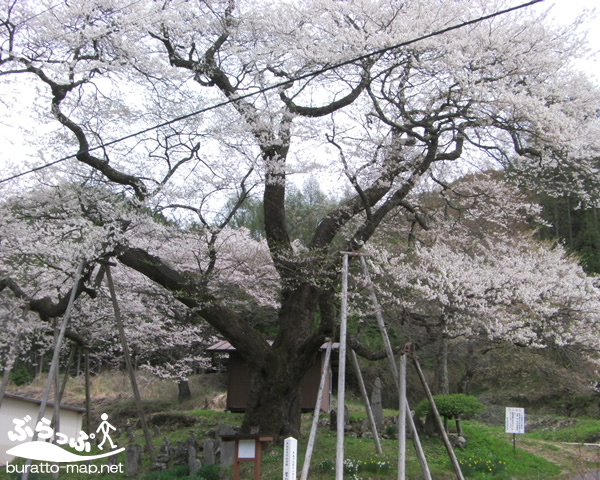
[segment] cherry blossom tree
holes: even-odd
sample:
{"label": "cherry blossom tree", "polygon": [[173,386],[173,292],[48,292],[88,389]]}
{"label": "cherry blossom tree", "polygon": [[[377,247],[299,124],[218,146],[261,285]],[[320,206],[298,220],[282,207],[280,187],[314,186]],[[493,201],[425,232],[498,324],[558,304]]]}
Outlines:
{"label": "cherry blossom tree", "polygon": [[[96,208],[83,209],[64,232],[82,234],[69,259],[109,255],[169,291],[200,320],[210,323],[237,348],[252,370],[252,387],[243,427],[282,437],[299,433],[298,385],[326,337],[335,334],[337,280],[341,250],[359,250],[371,239],[386,218],[400,209],[420,220],[415,192],[426,187],[431,178],[458,176],[467,161],[476,166],[492,161],[524,179],[554,175],[553,189],[567,188],[591,200],[597,192],[599,134],[598,89],[572,67],[584,44],[573,28],[552,28],[539,8],[500,13],[507,2],[413,0],[402,2],[356,0],[348,1],[264,2],[235,0],[154,2],[150,1],[90,0],[53,5],[29,1],[2,0],[0,74],[5,92],[27,81],[37,93],[26,104],[26,114],[56,127],[39,136],[40,156],[48,165],[36,177],[59,191],[75,179],[92,189],[102,186],[123,201],[107,201],[108,220],[98,221]],[[354,194],[323,216],[304,245],[292,242],[286,221],[285,197],[294,175],[312,172],[326,175]],[[267,285],[260,300],[277,306],[277,330],[273,344],[243,316],[239,299],[223,290],[223,281],[240,282],[251,278]],[[265,242],[246,251],[226,251],[237,234],[226,227],[249,194],[259,191],[263,198]],[[76,289],[90,294],[91,266]],[[2,100],[16,111],[23,111],[23,104],[7,97]],[[236,199],[224,213],[221,204],[233,195]],[[34,285],[41,297],[44,277]],[[54,301],[51,317],[64,305]],[[203,241],[194,244],[195,227]],[[227,254],[243,255],[228,261]]]}
{"label": "cherry blossom tree", "polygon": [[[1,205],[2,217],[3,247],[0,253],[0,269],[13,275],[5,274],[1,288],[12,293],[2,296],[3,320],[7,334],[3,337],[4,365],[10,365],[17,353],[16,345],[26,351],[27,335],[39,331],[52,333],[52,321],[71,286],[72,264],[84,253],[89,260],[87,293],[76,304],[67,336],[89,352],[99,363],[118,365],[122,364],[122,354],[109,293],[104,280],[104,267],[95,261],[104,259],[107,251],[111,251],[116,229],[113,222],[128,224],[119,242],[142,238],[146,245],[154,241],[157,246],[170,238],[169,247],[180,253],[167,255],[172,261],[184,265],[210,261],[193,250],[205,240],[200,230],[184,235],[180,231],[169,233],[165,222],[153,222],[143,215],[114,208],[120,200],[109,193],[86,186],[68,185],[58,189],[40,190],[23,198],[12,198]],[[194,369],[208,366],[210,360],[205,354],[205,348],[215,341],[214,333],[207,324],[189,320],[190,313],[169,291],[133,270],[116,265],[114,277],[128,343],[136,364],[178,384],[181,399],[189,395],[188,378]],[[236,306],[272,309],[278,283],[263,242],[252,241],[244,229],[221,236],[219,244],[214,246],[220,251],[213,275],[216,295],[223,295],[223,301]],[[89,245],[81,246],[82,238],[96,238],[99,249],[85,251]],[[37,313],[41,321],[32,321],[31,312]],[[268,276],[275,290],[269,293]],[[261,258],[268,263],[261,266]]]}
{"label": "cherry blossom tree", "polygon": [[[392,305],[412,328],[427,328],[441,342],[437,359],[441,393],[448,393],[447,362],[449,339],[461,337],[469,339],[484,338],[535,348],[574,346],[588,352],[595,359],[599,350],[600,289],[596,278],[588,276],[577,261],[559,244],[554,245],[536,240],[534,227],[541,224],[540,207],[530,203],[524,195],[509,185],[487,176],[477,175],[439,188],[440,197],[434,199],[431,191],[428,208],[432,209],[426,233],[422,231],[412,247],[397,248],[374,247],[373,258],[379,278],[378,286],[388,307]],[[387,227],[402,236],[400,224]]]}

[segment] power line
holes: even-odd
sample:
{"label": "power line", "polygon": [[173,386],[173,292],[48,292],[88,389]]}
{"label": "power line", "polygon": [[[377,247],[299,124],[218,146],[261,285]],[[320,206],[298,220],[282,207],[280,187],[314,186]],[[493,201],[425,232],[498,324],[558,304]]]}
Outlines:
{"label": "power line", "polygon": [[1,184],[44,169],[75,157],[81,153],[87,153],[108,147],[143,134],[187,119],[255,96],[269,91],[290,85],[297,81],[312,78],[335,69],[368,59],[375,56],[381,55],[390,51],[402,48],[424,40],[456,30],[502,15],[522,9],[544,1],[545,0],[532,0],[525,3],[457,24],[390,46],[375,50],[368,53],[326,66],[311,72],[297,76],[257,90],[212,105],[171,119],[137,131],[107,142],[102,143],[83,152],[66,156],[45,164],[0,180]]}
{"label": "power line", "polygon": [[42,11],[35,14],[34,14],[15,25],[15,27],[20,27],[26,24],[32,20],[38,17],[43,15],[48,12],[64,4],[64,2],[59,2],[55,4],[54,4]]}

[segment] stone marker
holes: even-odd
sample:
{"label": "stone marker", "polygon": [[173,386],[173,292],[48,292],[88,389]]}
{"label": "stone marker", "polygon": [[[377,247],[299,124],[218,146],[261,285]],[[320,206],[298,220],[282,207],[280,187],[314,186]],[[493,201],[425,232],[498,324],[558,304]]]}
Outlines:
{"label": "stone marker", "polygon": [[215,454],[215,441],[209,438],[204,440],[203,448],[204,458],[204,465],[212,465],[216,463]]}
{"label": "stone marker", "polygon": [[137,444],[133,444],[126,447],[125,456],[125,476],[129,478],[134,477],[137,475],[139,467],[141,463],[141,459],[142,447]]}
{"label": "stone marker", "polygon": [[200,469],[202,465],[200,461],[197,457],[197,450],[193,445],[189,445],[188,450],[188,459],[189,475],[192,476]]}
{"label": "stone marker", "polygon": [[222,436],[230,435],[234,435],[238,432],[235,428],[229,425],[222,424],[218,426],[217,432],[217,436],[219,440],[220,460],[220,464],[223,466],[229,466],[233,465],[234,456],[235,450],[235,445],[233,441],[223,442],[221,439]]}
{"label": "stone marker", "polygon": [[384,425],[384,420],[382,400],[382,386],[381,381],[378,376],[375,380],[371,396],[371,406],[375,422],[378,432],[382,432]]}
{"label": "stone marker", "polygon": [[156,462],[153,467],[153,470],[163,470],[167,468],[170,461],[171,451],[171,446],[168,438],[165,437],[160,447],[159,453],[156,457]]}

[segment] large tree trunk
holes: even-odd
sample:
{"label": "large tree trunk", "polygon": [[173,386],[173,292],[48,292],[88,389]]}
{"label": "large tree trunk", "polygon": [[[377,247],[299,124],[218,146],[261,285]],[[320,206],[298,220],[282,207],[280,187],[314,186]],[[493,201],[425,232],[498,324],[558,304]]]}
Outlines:
{"label": "large tree trunk", "polygon": [[178,401],[184,401],[190,399],[191,399],[191,391],[189,386],[189,382],[186,380],[181,380],[177,382],[178,390]]}
{"label": "large tree trunk", "polygon": [[448,360],[449,350],[448,352],[449,344],[449,338],[444,333],[439,341],[436,371],[437,394],[449,394]]}
{"label": "large tree trunk", "polygon": [[300,432],[300,387],[304,376],[309,369],[313,365],[324,339],[322,335],[311,332],[319,297],[319,291],[313,286],[304,283],[294,290],[285,294],[279,316],[280,330],[269,352],[260,366],[252,369],[251,380],[251,388],[242,428],[245,433],[257,432],[274,436],[276,441],[281,441],[289,436],[298,437]]}
{"label": "large tree trunk", "polygon": [[273,361],[268,364],[260,371],[252,372],[251,389],[242,427],[243,431],[249,433],[271,434],[277,443],[290,436],[298,438],[300,431],[300,386],[302,378],[300,365],[292,365],[281,357],[273,354]]}

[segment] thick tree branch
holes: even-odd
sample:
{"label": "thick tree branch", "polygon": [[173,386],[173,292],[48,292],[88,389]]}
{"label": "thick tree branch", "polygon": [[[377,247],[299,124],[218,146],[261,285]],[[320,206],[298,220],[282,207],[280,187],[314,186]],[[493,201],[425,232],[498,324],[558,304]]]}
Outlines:
{"label": "thick tree branch", "polygon": [[169,266],[158,257],[150,254],[140,248],[128,248],[117,255],[118,260],[126,266],[140,273],[170,291],[176,299],[193,310],[197,318],[205,320],[223,334],[245,359],[254,366],[260,368],[268,355],[270,348],[264,337],[255,330],[236,312],[221,305],[204,289],[199,287],[197,280],[190,275],[182,273]]}
{"label": "thick tree branch", "polygon": [[101,172],[110,180],[119,184],[131,187],[134,191],[137,197],[142,201],[147,195],[147,191],[146,187],[138,177],[126,174],[115,169],[109,165],[107,161],[90,154],[90,146],[83,128],[61,112],[60,105],[69,92],[87,82],[87,79],[82,80],[68,84],[58,84],[47,76],[43,70],[28,63],[27,70],[34,74],[50,87],[53,96],[51,109],[53,114],[57,120],[75,135],[79,145],[79,150],[76,156],[78,160]]}
{"label": "thick tree branch", "polygon": [[353,103],[367,87],[369,85],[370,77],[370,72],[368,68],[365,68],[361,76],[361,79],[357,86],[347,95],[340,99],[319,107],[306,107],[297,105],[285,95],[284,91],[280,91],[280,97],[291,113],[307,117],[322,117],[333,113]]}
{"label": "thick tree branch", "polygon": [[[25,303],[31,311],[36,313],[45,321],[54,318],[59,317],[64,314],[67,308],[72,289],[71,289],[54,301],[51,297],[35,298],[31,296],[13,279],[8,276],[2,276],[0,279],[0,293],[5,289],[10,290],[14,296]],[[72,288],[76,288],[76,299],[84,292],[93,293],[85,287],[85,283],[89,280],[93,269],[86,268],[78,284]]]}

